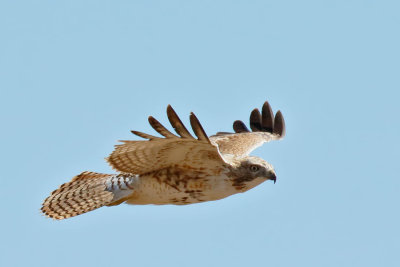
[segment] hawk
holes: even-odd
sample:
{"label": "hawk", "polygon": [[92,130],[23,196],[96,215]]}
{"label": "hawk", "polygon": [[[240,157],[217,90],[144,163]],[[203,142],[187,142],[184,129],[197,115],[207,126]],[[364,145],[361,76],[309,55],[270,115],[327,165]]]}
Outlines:
{"label": "hawk", "polygon": [[190,125],[197,139],[190,134],[172,107],[168,104],[167,111],[168,118],[177,135],[173,134],[151,115],[148,119],[150,124],[162,137],[155,136],[137,131],[130,131],[134,134],[147,140],[135,141],[125,141],[115,146],[115,150],[105,159],[118,174],[104,174],[86,171],[74,177],[71,181],[64,184],[54,191],[43,203],[41,210],[48,217],[59,220],[68,218],[88,212],[101,207],[118,205],[122,203],[133,204],[152,204],[161,205],[165,204],[184,205],[222,199],[235,194],[244,192],[268,180],[276,181],[276,175],[273,166],[264,160],[254,156],[249,156],[250,152],[264,143],[283,138],[285,134],[285,126],[284,119],[280,110],[274,115],[268,102],[264,102],[261,113],[257,108],[252,111],[250,117],[250,131],[242,121],[238,120],[233,123],[234,133],[220,132],[212,136],[208,136],[194,113],[190,113]]}

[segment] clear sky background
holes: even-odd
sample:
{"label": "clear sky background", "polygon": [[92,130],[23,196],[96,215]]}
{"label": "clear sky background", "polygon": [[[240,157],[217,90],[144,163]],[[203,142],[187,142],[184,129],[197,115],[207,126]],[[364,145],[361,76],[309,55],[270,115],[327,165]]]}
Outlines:
{"label": "clear sky background", "polygon": [[[398,1],[34,1],[6,1],[0,2],[0,61],[1,175],[0,266],[318,266],[400,266],[400,218],[399,214],[400,192],[400,118],[400,22]],[[282,141],[269,143],[254,152],[274,165],[278,176],[277,184],[267,182],[244,194],[239,194],[220,201],[184,206],[130,206],[106,207],[65,221],[54,221],[41,215],[39,209],[44,198],[61,184],[85,170],[108,173],[114,173],[104,160],[119,139],[134,139],[131,129],[152,133],[146,117],[152,115],[166,124],[165,107],[170,103],[187,124],[190,110],[195,112],[208,134],[230,130],[235,119],[247,120],[251,110],[262,105],[268,99],[274,110],[282,110],[287,124],[287,137]]]}

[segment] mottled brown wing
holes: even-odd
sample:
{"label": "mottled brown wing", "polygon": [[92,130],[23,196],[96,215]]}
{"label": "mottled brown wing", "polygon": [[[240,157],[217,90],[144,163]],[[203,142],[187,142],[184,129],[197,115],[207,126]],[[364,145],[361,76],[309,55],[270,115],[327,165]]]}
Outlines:
{"label": "mottled brown wing", "polygon": [[118,171],[126,173],[142,174],[169,167],[174,166],[196,170],[207,170],[210,172],[219,172],[225,162],[222,158],[216,146],[212,145],[209,139],[195,115],[191,113],[190,118],[190,122],[197,139],[194,138],[185,127],[171,106],[167,106],[167,112],[168,118],[171,124],[179,136],[172,133],[153,117],[149,116],[149,123],[156,131],[165,138],[162,138],[135,131],[131,133],[147,139],[146,141],[121,141],[124,143],[117,146],[107,159],[112,168]]}
{"label": "mottled brown wing", "polygon": [[262,108],[262,114],[258,109],[254,109],[251,113],[250,118],[250,124],[251,132],[243,122],[238,120],[233,123],[233,128],[235,133],[220,132],[213,136],[208,137],[213,145],[217,145],[221,154],[247,155],[256,148],[260,146],[264,143],[273,140],[278,140],[283,138],[286,130],[283,116],[281,112],[279,111],[274,115],[268,102],[266,101]]}

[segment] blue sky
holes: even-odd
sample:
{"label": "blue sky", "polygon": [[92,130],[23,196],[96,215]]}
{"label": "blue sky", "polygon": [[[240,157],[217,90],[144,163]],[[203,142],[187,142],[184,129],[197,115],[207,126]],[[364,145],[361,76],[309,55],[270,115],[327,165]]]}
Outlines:
{"label": "blue sky", "polygon": [[[400,52],[398,1],[346,1],[1,1],[0,6],[0,97],[2,184],[0,266],[399,266],[400,234],[399,200],[400,116]],[[152,133],[146,117],[152,115],[166,123],[165,107],[170,103],[187,124],[190,110],[195,112],[208,134],[230,130],[235,119],[247,120],[251,110],[262,105],[268,99],[274,110],[282,110],[287,124],[287,137],[282,141],[269,143],[254,152],[274,165],[278,176],[277,184],[267,182],[248,192],[219,201],[187,206],[121,206],[101,209],[78,217],[58,222],[44,217],[38,212],[42,201],[53,190],[84,170],[113,173],[104,160],[119,139],[133,139],[130,129]]]}

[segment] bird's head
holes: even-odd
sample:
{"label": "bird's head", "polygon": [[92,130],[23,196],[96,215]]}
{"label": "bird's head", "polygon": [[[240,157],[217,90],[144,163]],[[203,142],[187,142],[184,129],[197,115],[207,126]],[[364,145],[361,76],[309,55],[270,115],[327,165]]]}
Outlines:
{"label": "bird's head", "polygon": [[267,180],[271,180],[276,182],[276,175],[273,166],[264,160],[260,158],[253,156],[249,156],[244,158],[240,159],[238,166],[235,169],[235,178],[232,179],[233,185],[237,189],[242,191],[246,191],[258,185]]}

